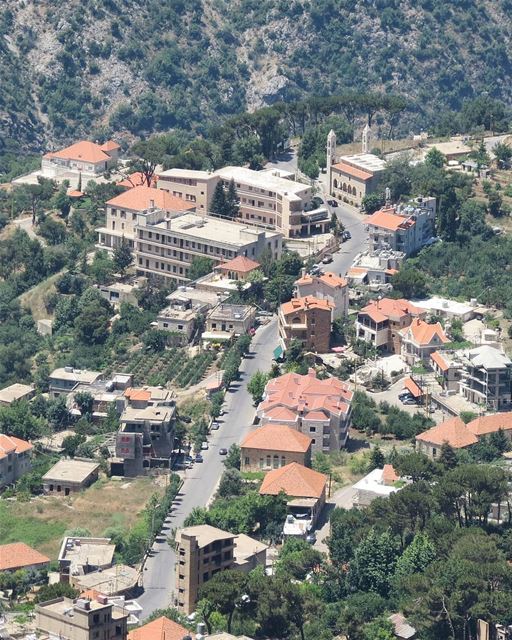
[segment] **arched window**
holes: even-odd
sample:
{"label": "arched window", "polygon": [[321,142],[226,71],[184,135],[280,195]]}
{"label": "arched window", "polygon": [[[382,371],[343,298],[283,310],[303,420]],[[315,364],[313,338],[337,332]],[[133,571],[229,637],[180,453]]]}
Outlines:
{"label": "arched window", "polygon": [[273,467],[274,469],[279,468],[279,457],[278,455],[274,455],[273,458]]}
{"label": "arched window", "polygon": [[301,324],[301,318],[298,316],[297,316],[292,319],[292,324]]}
{"label": "arched window", "polygon": [[334,188],[338,188],[338,183],[337,179],[334,179],[333,184]]}
{"label": "arched window", "polygon": [[285,466],[286,464],[286,460],[285,456],[281,456],[281,467]]}
{"label": "arched window", "polygon": [[347,187],[346,183],[343,183],[343,191],[345,192],[347,191]]}

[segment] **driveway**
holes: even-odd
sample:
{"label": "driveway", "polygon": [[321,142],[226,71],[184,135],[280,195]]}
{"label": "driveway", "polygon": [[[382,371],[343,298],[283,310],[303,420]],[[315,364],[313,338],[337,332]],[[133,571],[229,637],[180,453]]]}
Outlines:
{"label": "driveway", "polygon": [[327,499],[316,534],[317,538],[314,546],[319,552],[328,553],[328,549],[324,539],[329,536],[330,530],[329,521],[332,510],[337,507],[347,509],[351,509],[353,505],[353,499],[356,492],[352,485],[343,487],[334,493],[331,497]]}
{"label": "driveway", "polygon": [[137,602],[143,607],[142,618],[148,617],[154,610],[171,606],[174,596],[175,576],[174,571],[175,553],[164,538],[171,534],[171,530],[182,526],[186,518],[195,507],[205,507],[215,491],[224,469],[223,459],[219,454],[219,448],[228,448],[235,443],[239,443],[251,427],[255,412],[252,397],[247,390],[247,385],[251,377],[257,370],[266,371],[270,368],[274,349],[278,342],[277,319],[273,318],[270,323],[259,328],[256,332],[251,345],[251,353],[244,359],[241,367],[240,380],[234,383],[226,395],[226,415],[218,420],[221,424],[220,430],[212,432],[209,440],[209,449],[202,452],[205,462],[194,465],[192,469],[186,471],[182,488],[165,523],[160,542],[155,542],[143,572],[143,580],[144,592]]}

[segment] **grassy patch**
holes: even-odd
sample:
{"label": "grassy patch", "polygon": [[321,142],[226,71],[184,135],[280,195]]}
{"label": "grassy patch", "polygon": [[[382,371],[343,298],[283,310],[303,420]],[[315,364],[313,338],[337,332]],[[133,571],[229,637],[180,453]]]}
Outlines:
{"label": "grassy patch", "polygon": [[37,320],[50,317],[46,309],[45,304],[45,300],[49,294],[55,292],[55,283],[61,276],[63,272],[62,271],[51,276],[27,291],[20,296],[20,302],[23,307],[30,309],[35,320]]}
{"label": "grassy patch", "polygon": [[136,521],[138,516],[153,493],[162,493],[162,488],[155,484],[151,478],[138,478],[133,480],[117,479],[101,480],[84,492],[68,498],[46,497],[34,499],[28,502],[10,501],[0,501],[0,544],[17,541],[22,541],[47,554],[52,559],[56,558],[62,537],[66,530],[77,528],[86,528],[94,535],[102,535],[105,529],[114,526],[130,529]]}

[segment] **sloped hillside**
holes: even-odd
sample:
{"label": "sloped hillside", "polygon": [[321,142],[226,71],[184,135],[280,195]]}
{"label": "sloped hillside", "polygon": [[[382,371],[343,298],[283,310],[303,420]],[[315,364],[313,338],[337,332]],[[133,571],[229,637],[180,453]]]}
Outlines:
{"label": "sloped hillside", "polygon": [[35,149],[80,135],[101,136],[108,129],[128,137],[176,127],[201,131],[224,116],[282,100],[292,100],[309,95],[328,95],[350,90],[378,90],[405,94],[410,100],[409,125],[426,126],[445,109],[460,110],[463,100],[483,92],[511,103],[512,0],[496,0],[486,3],[475,0],[284,0],[38,0],[14,0],[0,13],[0,132],[4,149]]}

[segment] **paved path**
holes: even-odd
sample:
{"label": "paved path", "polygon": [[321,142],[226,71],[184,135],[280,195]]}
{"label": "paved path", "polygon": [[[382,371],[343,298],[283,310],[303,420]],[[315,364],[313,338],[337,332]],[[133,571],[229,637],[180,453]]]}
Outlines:
{"label": "paved path", "polygon": [[26,232],[31,239],[37,239],[44,247],[47,244],[45,239],[35,233],[34,228],[32,224],[32,217],[31,216],[27,217],[21,218],[16,218],[11,221],[13,225],[18,227]]}
{"label": "paved path", "polygon": [[252,399],[247,390],[247,385],[252,375],[258,370],[266,371],[270,368],[273,350],[278,344],[277,321],[275,317],[270,323],[258,329],[251,345],[252,352],[242,363],[240,381],[234,384],[226,396],[226,415],[219,420],[222,426],[209,437],[209,451],[204,451],[204,464],[195,464],[192,469],[186,471],[183,487],[175,502],[162,532],[162,536],[154,545],[143,574],[144,594],[137,600],[143,608],[142,618],[146,618],[156,609],[168,607],[173,599],[175,578],[174,573],[175,553],[166,540],[172,529],[180,527],[194,507],[204,507],[214,492],[224,468],[221,457],[217,451],[222,447],[228,448],[234,443],[238,443],[250,429],[253,421],[255,410]]}
{"label": "paved path", "polygon": [[329,521],[331,512],[335,507],[341,507],[345,509],[351,509],[352,507],[355,490],[352,485],[350,485],[340,489],[334,493],[331,497],[327,499],[325,507],[322,514],[322,519],[316,534],[317,539],[314,545],[316,549],[327,554],[328,550],[325,540],[325,538],[329,535],[330,531]]}

